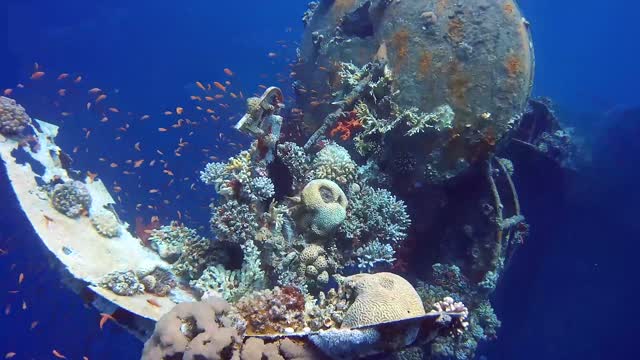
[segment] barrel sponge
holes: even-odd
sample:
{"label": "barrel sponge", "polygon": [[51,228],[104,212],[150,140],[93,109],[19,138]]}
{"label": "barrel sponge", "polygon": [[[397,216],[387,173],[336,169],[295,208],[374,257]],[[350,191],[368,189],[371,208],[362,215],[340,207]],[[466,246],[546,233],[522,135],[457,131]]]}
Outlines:
{"label": "barrel sponge", "polygon": [[31,118],[26,113],[24,108],[15,102],[15,100],[5,97],[0,96],[0,133],[7,135],[15,135],[21,133],[23,129],[31,123]]}
{"label": "barrel sponge", "polygon": [[425,314],[424,306],[418,294],[412,285],[402,277],[392,273],[383,272],[374,274],[358,274],[345,278],[344,286],[355,294],[355,299],[345,314],[341,327],[346,328],[360,327],[384,322],[416,317]]}
{"label": "barrel sponge", "polygon": [[302,191],[301,196],[301,201],[308,216],[308,229],[313,233],[319,236],[326,236],[335,231],[346,218],[347,199],[345,194],[339,186],[335,182],[325,179],[317,179],[309,182]]}

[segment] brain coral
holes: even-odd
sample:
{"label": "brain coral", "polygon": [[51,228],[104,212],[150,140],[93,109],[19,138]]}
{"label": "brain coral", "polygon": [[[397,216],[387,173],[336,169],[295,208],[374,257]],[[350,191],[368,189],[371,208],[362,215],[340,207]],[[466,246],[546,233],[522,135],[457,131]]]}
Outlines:
{"label": "brain coral", "polygon": [[375,274],[358,274],[345,278],[344,286],[354,292],[356,298],[347,310],[341,327],[351,328],[375,324],[377,323],[415,317],[425,314],[424,306],[418,294],[412,285],[403,278],[395,274],[382,272]]}
{"label": "brain coral", "polygon": [[335,231],[346,218],[347,198],[341,188],[335,182],[325,179],[317,179],[309,182],[302,191],[301,196],[301,201],[304,214],[302,219],[304,226],[312,233],[321,237],[326,237]]}
{"label": "brain coral", "polygon": [[24,108],[18,104],[12,99],[0,96],[0,133],[7,135],[12,135],[19,134],[25,127],[31,123],[31,119],[26,113]]}

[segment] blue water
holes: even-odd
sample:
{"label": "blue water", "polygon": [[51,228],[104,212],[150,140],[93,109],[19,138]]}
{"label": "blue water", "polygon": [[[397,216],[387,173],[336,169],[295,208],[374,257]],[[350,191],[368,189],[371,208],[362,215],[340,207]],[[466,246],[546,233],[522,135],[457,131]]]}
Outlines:
{"label": "blue water", "polygon": [[[629,1],[521,0],[520,4],[532,27],[537,61],[534,95],[552,97],[562,120],[573,125],[591,141],[593,164],[571,178],[560,174],[541,174],[532,169],[515,173],[524,212],[533,229],[530,237],[512,262],[492,299],[502,325],[496,341],[482,345],[478,354],[490,359],[636,359],[638,272],[635,266],[640,253],[639,196],[640,76],[637,18],[640,5]],[[99,145],[115,143],[113,129],[128,123],[123,113],[113,115],[108,124],[92,123],[91,141],[77,141],[86,135],[79,117],[61,118],[61,110],[82,106],[87,89],[95,86],[109,90],[111,104],[139,115],[150,113],[161,122],[162,112],[186,104],[196,80],[211,82],[225,80],[224,67],[234,70],[233,85],[251,95],[259,84],[277,84],[277,73],[288,74],[287,60],[293,59],[302,27],[299,19],[306,8],[305,1],[113,1],[96,2],[72,0],[62,2],[7,0],[5,44],[0,48],[0,90],[27,80],[37,62],[50,75],[66,72],[84,77],[77,93],[67,95],[69,100],[57,109],[45,94],[55,93],[56,86],[43,83],[23,93],[15,93],[33,117],[60,121],[65,129],[59,143],[69,151],[79,145],[75,158],[80,164],[104,155],[120,163],[134,156],[132,146],[141,138],[143,151],[135,157],[151,157],[156,148],[174,149],[177,137],[147,136],[159,126],[157,122],[131,128],[115,148]],[[0,257],[0,356],[15,350],[17,359],[49,359],[54,348],[72,359],[139,359],[142,344],[110,322],[101,332],[98,327],[99,314],[59,283],[59,276],[48,266],[48,258],[22,213],[0,167],[0,247],[9,253]],[[203,124],[183,156],[203,164],[208,160],[198,149],[209,147],[212,154],[224,159],[238,149],[214,146],[220,131],[235,142],[246,145],[249,140],[229,130],[232,121],[223,119]],[[172,158],[170,170],[192,178],[178,183],[164,192],[173,202],[164,205],[159,197],[147,201],[162,208],[161,212],[168,218],[188,207],[205,208],[209,200],[188,189],[196,175],[182,171],[199,167]],[[109,162],[95,164],[91,171],[101,174],[108,185],[117,178],[125,198],[137,190],[167,186],[167,176],[109,177]],[[125,216],[149,218],[151,211],[136,212],[134,204],[121,206]],[[229,116],[242,112],[242,102],[230,102]],[[7,292],[17,289],[18,273],[27,275],[18,295]],[[207,223],[195,211],[186,222]],[[277,58],[268,58],[268,52],[278,52]],[[23,299],[29,308],[21,309]]]}

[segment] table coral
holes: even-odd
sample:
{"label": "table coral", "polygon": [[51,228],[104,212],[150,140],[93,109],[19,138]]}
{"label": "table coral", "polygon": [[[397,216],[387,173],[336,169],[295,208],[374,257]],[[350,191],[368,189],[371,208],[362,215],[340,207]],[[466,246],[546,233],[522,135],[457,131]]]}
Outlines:
{"label": "table coral", "polygon": [[31,122],[31,118],[26,113],[24,108],[12,99],[6,97],[0,96],[0,133],[6,135],[13,135],[20,134]]}

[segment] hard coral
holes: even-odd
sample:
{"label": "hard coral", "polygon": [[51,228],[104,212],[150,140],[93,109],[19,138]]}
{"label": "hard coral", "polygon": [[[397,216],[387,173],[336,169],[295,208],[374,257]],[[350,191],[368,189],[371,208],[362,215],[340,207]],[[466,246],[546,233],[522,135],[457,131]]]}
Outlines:
{"label": "hard coral", "polygon": [[376,324],[382,322],[404,319],[424,315],[425,311],[421,299],[412,285],[405,279],[392,273],[382,273],[373,274],[358,274],[346,278],[343,285],[355,293],[355,299],[347,310],[341,327],[350,328]]}
{"label": "hard coral", "polygon": [[91,197],[89,192],[84,183],[77,181],[73,181],[62,184],[56,184],[51,193],[51,201],[54,208],[63,214],[69,217],[74,218],[86,213],[90,207],[91,203]]}
{"label": "hard coral", "polygon": [[312,177],[315,179],[326,179],[337,182],[341,185],[345,185],[354,181],[357,169],[357,165],[351,158],[347,150],[341,146],[333,143],[327,145],[315,155],[312,165]]}
{"label": "hard coral", "polygon": [[13,135],[20,134],[31,122],[31,118],[26,113],[24,108],[18,104],[12,99],[6,97],[0,96],[0,133],[6,135]]}
{"label": "hard coral", "polygon": [[230,306],[225,302],[218,299],[212,299],[204,302],[190,303],[180,303],[157,321],[154,333],[145,344],[141,360],[199,360],[230,359],[239,357],[242,338],[237,328],[229,326],[233,321],[227,316]]}
{"label": "hard coral", "polygon": [[301,227],[316,236],[324,238],[332,234],[340,225],[344,221],[346,216],[347,200],[346,196],[340,187],[332,181],[325,179],[318,179],[310,182],[303,188],[300,198],[301,204],[296,212]]}
{"label": "hard coral", "polygon": [[135,272],[130,270],[128,271],[115,271],[106,275],[100,282],[101,286],[108,289],[121,296],[131,296],[145,292],[144,291],[144,285],[139,280]]}

